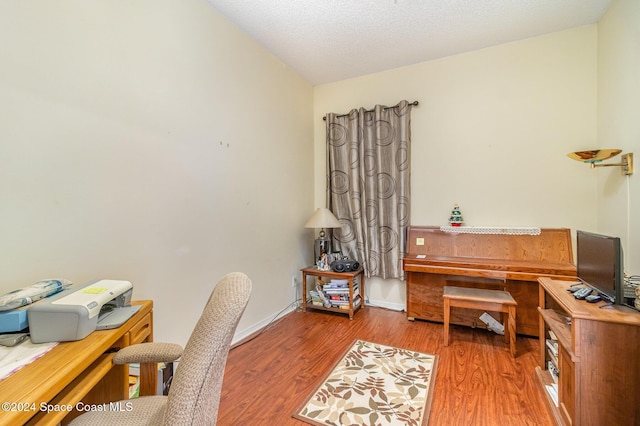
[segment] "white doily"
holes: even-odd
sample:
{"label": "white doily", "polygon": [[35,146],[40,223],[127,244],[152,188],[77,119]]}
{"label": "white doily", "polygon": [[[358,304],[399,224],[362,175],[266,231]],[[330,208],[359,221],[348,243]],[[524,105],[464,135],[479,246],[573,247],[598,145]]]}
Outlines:
{"label": "white doily", "polygon": [[441,226],[440,230],[444,232],[453,233],[485,234],[519,235],[540,235],[541,229],[537,227],[494,227],[472,226],[462,226],[458,227],[454,226]]}

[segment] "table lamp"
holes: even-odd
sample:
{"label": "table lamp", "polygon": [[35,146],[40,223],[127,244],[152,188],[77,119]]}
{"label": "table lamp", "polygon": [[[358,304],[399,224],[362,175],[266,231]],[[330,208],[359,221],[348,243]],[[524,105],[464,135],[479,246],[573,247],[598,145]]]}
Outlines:
{"label": "table lamp", "polygon": [[323,253],[327,254],[331,253],[331,240],[326,236],[325,229],[328,228],[340,228],[342,225],[329,209],[325,208],[317,208],[305,225],[305,228],[317,228],[321,229],[318,236],[314,242],[314,263],[319,260]]}

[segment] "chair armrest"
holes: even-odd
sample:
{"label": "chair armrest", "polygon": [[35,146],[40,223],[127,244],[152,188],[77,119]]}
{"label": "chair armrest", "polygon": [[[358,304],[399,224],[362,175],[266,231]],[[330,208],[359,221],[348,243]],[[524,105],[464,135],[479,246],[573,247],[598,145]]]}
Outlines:
{"label": "chair armrest", "polygon": [[113,359],[113,364],[146,363],[172,362],[178,359],[182,355],[183,349],[180,345],[172,343],[148,342],[128,346],[121,349],[116,353]]}

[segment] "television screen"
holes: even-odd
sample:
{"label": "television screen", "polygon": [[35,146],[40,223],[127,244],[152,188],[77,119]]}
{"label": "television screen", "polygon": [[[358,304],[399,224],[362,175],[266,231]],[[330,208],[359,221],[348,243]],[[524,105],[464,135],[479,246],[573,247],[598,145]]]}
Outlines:
{"label": "television screen", "polygon": [[622,252],[620,238],[581,231],[577,231],[577,273],[579,278],[605,298],[614,303],[620,304],[624,302],[622,297],[623,291],[623,283]]}

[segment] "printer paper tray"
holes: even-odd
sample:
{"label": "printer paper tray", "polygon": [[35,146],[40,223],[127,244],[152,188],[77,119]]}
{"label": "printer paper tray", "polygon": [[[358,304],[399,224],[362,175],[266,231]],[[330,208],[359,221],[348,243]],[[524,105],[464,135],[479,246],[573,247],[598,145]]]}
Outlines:
{"label": "printer paper tray", "polygon": [[109,313],[100,318],[97,323],[96,330],[101,330],[117,328],[124,324],[124,323],[136,313],[137,313],[141,306],[130,306],[124,307],[115,308]]}

